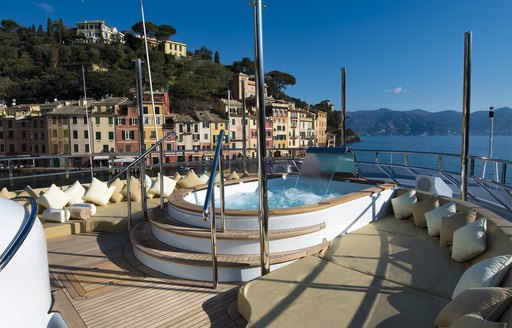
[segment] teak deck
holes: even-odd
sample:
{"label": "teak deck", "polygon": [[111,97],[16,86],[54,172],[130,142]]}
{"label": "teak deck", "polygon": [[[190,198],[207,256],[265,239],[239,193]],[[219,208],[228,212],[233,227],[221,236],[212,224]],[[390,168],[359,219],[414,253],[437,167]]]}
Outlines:
{"label": "teak deck", "polygon": [[131,247],[126,245],[129,238],[128,233],[111,234],[107,233],[90,233],[56,238],[47,240],[51,281],[53,294],[55,301],[51,310],[61,312],[69,327],[229,327],[244,327],[245,322],[238,313],[234,305],[236,301],[238,284],[219,284],[218,290],[213,290],[210,283],[188,281],[165,276],[144,267],[131,255]]}

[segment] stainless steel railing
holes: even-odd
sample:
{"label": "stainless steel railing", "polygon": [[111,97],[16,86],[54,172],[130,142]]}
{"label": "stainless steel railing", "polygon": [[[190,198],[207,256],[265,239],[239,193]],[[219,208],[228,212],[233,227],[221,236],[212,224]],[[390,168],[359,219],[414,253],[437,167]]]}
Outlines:
{"label": "stainless steel railing", "polygon": [[[127,203],[128,211],[128,230],[131,230],[132,224],[131,201],[131,187],[130,182],[131,176],[130,171],[132,167],[138,164],[150,154],[158,147],[160,156],[159,160],[160,178],[160,206],[162,210],[164,206],[163,193],[163,153],[162,146],[163,142],[175,134],[173,133],[169,133],[159,140],[147,150],[128,165],[115,174],[108,180],[107,185],[109,188],[111,184],[124,173],[126,172]],[[141,187],[142,203],[144,218],[147,218],[147,204],[146,200],[145,177],[141,170],[141,178],[140,176]]]}
{"label": "stainless steel railing", "polygon": [[31,210],[25,218],[16,235],[8,246],[5,250],[0,256],[0,272],[7,266],[10,261],[15,255],[23,243],[30,232],[33,226],[36,219],[37,211],[37,204],[35,200],[29,197],[16,197],[10,200],[17,201],[23,200],[28,201],[31,208]]}
{"label": "stainless steel railing", "polygon": [[206,221],[210,218],[211,224],[211,242],[212,264],[212,284],[214,289],[216,289],[218,285],[217,249],[216,234],[215,199],[214,194],[216,171],[219,172],[220,201],[221,219],[221,228],[224,233],[226,231],[224,197],[224,177],[221,158],[222,154],[222,143],[224,136],[224,130],[221,130],[219,134],[219,140],[216,148],[209,181],[203,208],[203,220]]}

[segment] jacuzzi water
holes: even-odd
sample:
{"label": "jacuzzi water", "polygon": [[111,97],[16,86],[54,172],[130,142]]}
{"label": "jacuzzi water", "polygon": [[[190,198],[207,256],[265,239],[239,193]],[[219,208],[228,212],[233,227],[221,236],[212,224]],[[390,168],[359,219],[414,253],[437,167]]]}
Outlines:
{"label": "jacuzzi water", "polygon": [[[356,191],[368,188],[369,184],[335,181],[329,181],[322,179],[306,178],[302,177],[297,181],[298,176],[288,176],[284,178],[269,179],[267,183],[269,208],[285,208],[301,206],[318,203],[318,202],[337,197]],[[229,191],[234,186],[226,186],[225,193],[225,205],[227,209],[258,210],[258,196],[257,183],[246,183],[247,186],[252,185],[252,188],[245,188],[241,191]],[[218,191],[216,194],[216,207],[220,206]]]}

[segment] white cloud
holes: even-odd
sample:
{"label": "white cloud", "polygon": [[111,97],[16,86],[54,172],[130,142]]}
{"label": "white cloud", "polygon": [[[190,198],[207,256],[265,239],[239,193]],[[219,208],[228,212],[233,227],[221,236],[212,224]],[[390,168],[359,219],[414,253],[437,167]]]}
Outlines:
{"label": "white cloud", "polygon": [[410,93],[410,91],[400,86],[399,86],[392,89],[387,89],[383,91],[387,93],[399,94],[406,93]]}
{"label": "white cloud", "polygon": [[48,13],[54,13],[55,11],[53,6],[47,3],[38,3],[36,2],[35,4],[38,8],[47,12]]}

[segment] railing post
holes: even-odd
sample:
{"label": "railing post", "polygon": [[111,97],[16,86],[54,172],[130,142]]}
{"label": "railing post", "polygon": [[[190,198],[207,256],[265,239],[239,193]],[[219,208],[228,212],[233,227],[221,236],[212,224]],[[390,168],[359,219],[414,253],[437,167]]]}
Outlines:
{"label": "railing post", "polygon": [[217,255],[216,231],[216,221],[215,206],[215,202],[214,191],[215,187],[213,187],[211,191],[210,219],[211,221],[211,242],[212,264],[212,285],[214,289],[217,289],[218,283]]}
{"label": "railing post", "polygon": [[503,162],[502,165],[501,179],[501,183],[504,185],[506,185],[506,167],[507,167],[505,162]]}
{"label": "railing post", "polygon": [[163,141],[159,146],[159,162],[160,178],[160,182],[159,180],[160,186],[160,209],[163,210],[164,208],[164,204],[163,195],[164,191],[163,174]]}
{"label": "railing post", "polygon": [[470,176],[474,176],[475,174],[475,160],[476,159],[472,158],[470,160],[470,167],[469,174]]}
{"label": "railing post", "polygon": [[224,175],[222,161],[222,147],[220,151],[221,156],[219,156],[218,161],[218,167],[220,180],[219,184],[220,200],[220,204],[221,224],[221,230],[222,232],[226,232],[225,214],[225,204],[224,183]]}
{"label": "railing post", "polygon": [[[137,59],[135,64],[136,68],[137,82],[137,101],[139,116],[139,154],[141,155],[145,153],[144,132],[144,123],[143,102],[142,79],[142,75],[141,60]],[[147,201],[145,183],[145,165],[144,160],[140,160],[140,173],[142,204],[142,210],[144,219],[147,219]]]}
{"label": "railing post", "polygon": [[467,168],[469,148],[469,139],[470,117],[470,104],[471,82],[471,32],[465,32],[464,55],[464,70],[463,93],[462,123],[462,148],[461,161],[460,196],[461,200],[465,201],[467,197]]}
{"label": "railing post", "polygon": [[443,160],[442,159],[442,155],[438,155],[438,170],[441,171],[442,171]]}
{"label": "railing post", "polygon": [[376,164],[379,164],[380,162],[380,156],[378,151],[376,151],[375,156],[375,160]]}
{"label": "railing post", "polygon": [[408,154],[406,151],[404,154],[404,166],[408,167],[409,165]]}
{"label": "railing post", "polygon": [[131,231],[132,221],[131,199],[131,184],[130,182],[131,178],[130,169],[129,169],[127,170],[126,171],[126,176],[127,200],[128,221],[128,231]]}

